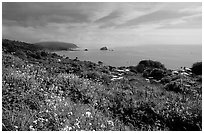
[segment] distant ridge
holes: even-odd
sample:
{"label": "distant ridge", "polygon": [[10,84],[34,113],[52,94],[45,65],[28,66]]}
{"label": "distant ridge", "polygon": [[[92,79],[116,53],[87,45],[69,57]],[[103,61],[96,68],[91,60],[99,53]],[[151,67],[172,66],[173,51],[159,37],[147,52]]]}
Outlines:
{"label": "distant ridge", "polygon": [[41,42],[35,43],[35,45],[43,48],[43,49],[50,50],[70,50],[75,48],[79,48],[78,47],[76,44],[70,43],[61,42],[53,41],[48,41],[46,42]]}

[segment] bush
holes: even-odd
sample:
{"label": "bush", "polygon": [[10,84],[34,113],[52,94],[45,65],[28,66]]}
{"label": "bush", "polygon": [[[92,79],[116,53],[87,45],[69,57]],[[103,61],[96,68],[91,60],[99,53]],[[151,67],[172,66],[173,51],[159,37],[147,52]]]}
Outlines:
{"label": "bush", "polygon": [[148,78],[146,77],[150,77],[150,74],[152,70],[153,69],[149,68],[143,71],[143,77]]}
{"label": "bush", "polygon": [[15,53],[15,55],[23,59],[25,59],[27,56],[26,55],[23,51],[19,50],[18,49]]}
{"label": "bush", "polygon": [[49,54],[44,51],[41,51],[41,56],[43,57],[45,57]]}
{"label": "bush", "polygon": [[31,57],[37,59],[41,59],[42,57],[41,58],[41,54],[42,53],[38,52],[27,51],[27,54]]}
{"label": "bush", "polygon": [[101,77],[100,73],[96,71],[88,71],[86,74],[86,76],[87,78],[97,80],[95,79],[100,79]]}
{"label": "bush", "polygon": [[137,73],[137,67],[135,66],[129,66],[129,70],[132,72]]}
{"label": "bush", "polygon": [[164,70],[156,68],[152,70],[149,76],[153,77],[155,79],[159,80],[165,76],[165,74]]}
{"label": "bush", "polygon": [[183,88],[181,84],[181,83],[175,81],[171,81],[173,82],[167,83],[164,87],[165,89],[169,91],[180,92],[184,91],[183,90]]}
{"label": "bush", "polygon": [[143,60],[139,62],[139,65],[144,65],[144,67],[148,67],[155,68],[165,69],[165,66],[159,62],[157,61],[147,60]]}
{"label": "bush", "polygon": [[138,64],[136,67],[137,72],[142,73],[145,69],[145,65],[143,64]]}
{"label": "bush", "polygon": [[166,76],[161,79],[161,83],[164,84],[169,83],[171,81],[171,77],[170,76]]}
{"label": "bush", "polygon": [[202,76],[200,74],[196,79],[196,81],[201,82],[202,82]]}
{"label": "bush", "polygon": [[111,77],[107,74],[102,74],[102,79],[104,83],[109,84],[111,81]]}
{"label": "bush", "polygon": [[197,62],[193,64],[192,67],[192,73],[196,74],[197,75],[202,75],[202,62]]}

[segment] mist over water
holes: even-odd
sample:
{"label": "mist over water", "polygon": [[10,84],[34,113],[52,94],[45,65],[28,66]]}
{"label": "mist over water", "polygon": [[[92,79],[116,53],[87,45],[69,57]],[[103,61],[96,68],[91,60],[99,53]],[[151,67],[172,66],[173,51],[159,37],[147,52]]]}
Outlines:
{"label": "mist over water", "polygon": [[97,63],[98,61],[102,61],[104,65],[119,66],[132,66],[130,65],[136,66],[141,60],[146,59],[155,60],[160,62],[164,64],[166,68],[172,69],[176,69],[184,66],[187,67],[191,67],[193,63],[197,62],[198,61],[202,61],[202,45],[142,45],[144,46],[126,47],[117,47],[113,49],[115,51],[104,51],[98,50],[101,48],[95,49],[88,49],[88,51],[60,51],[56,52],[57,54],[66,56],[70,58],[71,59],[78,57],[78,59],[84,61],[82,60],[91,61]]}

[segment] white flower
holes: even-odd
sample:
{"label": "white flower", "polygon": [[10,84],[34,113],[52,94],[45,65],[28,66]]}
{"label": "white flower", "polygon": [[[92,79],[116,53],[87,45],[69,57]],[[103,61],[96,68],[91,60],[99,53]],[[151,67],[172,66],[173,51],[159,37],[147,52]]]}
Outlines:
{"label": "white flower", "polygon": [[91,116],[91,112],[86,112],[86,116],[89,117]]}
{"label": "white flower", "polygon": [[35,131],[34,127],[31,125],[29,126],[30,130]]}
{"label": "white flower", "polygon": [[37,124],[37,120],[36,120],[34,121],[32,122],[36,124]]}
{"label": "white flower", "polygon": [[72,130],[72,127],[68,127],[68,130]]}
{"label": "white flower", "polygon": [[73,115],[73,113],[71,112],[69,112],[68,115]]}
{"label": "white flower", "polygon": [[101,128],[105,128],[105,125],[103,124],[102,123]]}
{"label": "white flower", "polygon": [[108,119],[107,123],[113,126],[114,126],[114,125],[113,121],[109,120]]}
{"label": "white flower", "polygon": [[15,126],[13,127],[17,129],[18,127],[19,126]]}

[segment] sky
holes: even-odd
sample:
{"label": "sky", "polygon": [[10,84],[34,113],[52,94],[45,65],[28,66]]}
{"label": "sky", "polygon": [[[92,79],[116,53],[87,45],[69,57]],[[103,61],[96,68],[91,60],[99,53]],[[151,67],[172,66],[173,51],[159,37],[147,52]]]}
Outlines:
{"label": "sky", "polygon": [[157,44],[188,45],[202,45],[202,2],[178,2],[170,3],[166,2],[162,3],[156,2],[106,2],[103,3],[99,2],[88,2],[84,3],[76,2],[77,3],[71,2],[64,3],[60,2],[40,3],[25,3],[19,2],[15,3],[9,2],[2,2],[2,32],[3,38],[11,39],[33,43],[44,41],[57,41],[74,43],[81,47],[92,47],[107,46],[111,47],[124,46],[151,45]]}

